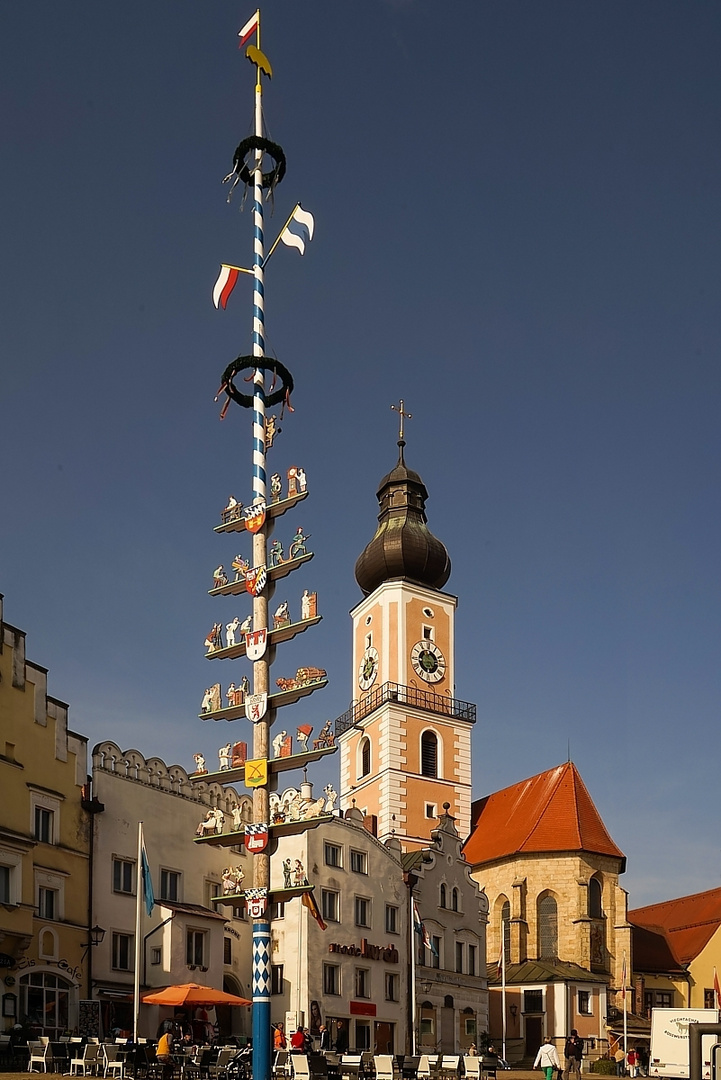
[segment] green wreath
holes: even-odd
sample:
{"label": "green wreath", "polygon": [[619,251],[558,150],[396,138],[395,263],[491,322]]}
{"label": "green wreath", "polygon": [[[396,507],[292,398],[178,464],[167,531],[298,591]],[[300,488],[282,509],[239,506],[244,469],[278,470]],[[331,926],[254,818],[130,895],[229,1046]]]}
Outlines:
{"label": "green wreath", "polygon": [[242,371],[260,368],[272,371],[274,375],[280,378],[282,382],[281,388],[266,395],[265,403],[268,408],[283,402],[289,405],[289,399],[294,387],[294,382],[292,376],[286,367],[277,360],[263,356],[258,357],[245,355],[238,357],[228,365],[222,376],[220,392],[225,391],[229,398],[241,406],[247,408],[253,407],[253,395],[241,393],[235,386],[233,382],[234,377]]}
{"label": "green wreath", "polygon": [[262,182],[261,186],[272,191],[276,185],[282,181],[286,171],[286,160],[284,152],[279,145],[267,139],[255,135],[242,140],[235,151],[233,159],[234,173],[247,185],[253,185],[253,174],[244,160],[250,151],[261,151],[268,154],[273,159],[274,167],[270,170],[261,174]]}

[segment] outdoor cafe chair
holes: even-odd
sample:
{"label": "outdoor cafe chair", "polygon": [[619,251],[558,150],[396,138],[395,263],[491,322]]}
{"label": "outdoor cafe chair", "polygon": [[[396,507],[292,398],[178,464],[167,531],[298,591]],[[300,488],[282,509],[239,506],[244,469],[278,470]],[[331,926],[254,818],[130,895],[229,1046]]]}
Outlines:
{"label": "outdoor cafe chair", "polygon": [[36,1071],[34,1065],[42,1066],[42,1069],[37,1071],[47,1072],[47,1063],[50,1052],[49,1040],[43,1043],[40,1039],[29,1043],[29,1047],[30,1053],[28,1065],[28,1072]]}
{"label": "outdoor cafe chair", "polygon": [[97,1063],[98,1044],[89,1042],[85,1046],[76,1048],[75,1055],[71,1060],[70,1067],[70,1075],[78,1076],[80,1069],[83,1076],[94,1073]]}
{"label": "outdoor cafe chair", "polygon": [[476,1055],[464,1055],[463,1058],[464,1073],[468,1080],[480,1080],[481,1074],[481,1058]]}
{"label": "outdoor cafe chair", "polygon": [[294,1053],[290,1055],[290,1060],[294,1076],[300,1080],[310,1080],[310,1069],[307,1055],[303,1054],[296,1054]]}
{"label": "outdoor cafe chair", "polygon": [[120,1046],[116,1044],[103,1044],[102,1048],[103,1066],[103,1076],[106,1078],[109,1072],[113,1076],[117,1076],[122,1080],[124,1076],[124,1059],[120,1056],[121,1050]]}
{"label": "outdoor cafe chair", "polygon": [[443,1080],[453,1080],[458,1077],[460,1065],[460,1055],[443,1055],[440,1062],[439,1069],[439,1073]]}
{"label": "outdoor cafe chair", "polygon": [[430,1078],[435,1076],[438,1059],[438,1055],[434,1055],[422,1054],[418,1063],[417,1076],[418,1080],[430,1080]]}
{"label": "outdoor cafe chair", "polygon": [[362,1054],[344,1054],[341,1059],[340,1071],[343,1078],[349,1078],[349,1080],[358,1080],[362,1069]]}
{"label": "outdoor cafe chair", "polygon": [[376,1055],[373,1060],[374,1064],[376,1080],[394,1080],[394,1060],[392,1055]]}

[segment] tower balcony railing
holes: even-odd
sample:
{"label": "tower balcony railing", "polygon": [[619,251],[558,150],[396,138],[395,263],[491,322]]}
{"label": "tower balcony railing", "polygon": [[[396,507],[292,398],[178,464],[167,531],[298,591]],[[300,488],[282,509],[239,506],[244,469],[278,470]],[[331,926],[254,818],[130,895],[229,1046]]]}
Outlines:
{"label": "tower balcony railing", "polygon": [[335,735],[340,735],[350,727],[354,726],[381,706],[388,703],[409,706],[423,711],[472,723],[476,723],[476,705],[462,700],[443,695],[436,694],[431,691],[392,682],[386,682],[369,693],[359,701],[353,703],[348,711],[335,720]]}

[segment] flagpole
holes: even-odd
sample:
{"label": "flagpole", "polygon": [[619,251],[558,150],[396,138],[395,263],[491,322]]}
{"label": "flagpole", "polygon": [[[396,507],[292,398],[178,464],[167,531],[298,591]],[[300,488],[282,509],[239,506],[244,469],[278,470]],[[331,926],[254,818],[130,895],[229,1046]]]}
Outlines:
{"label": "flagpole", "polygon": [[410,1039],[412,1055],[417,1057],[417,1028],[416,1011],[417,1007],[416,996],[416,968],[417,956],[415,934],[415,917],[412,887],[409,891],[409,901],[410,909],[409,913],[410,933],[411,968],[411,1041]]}
{"label": "flagpole", "polygon": [[506,1050],[506,961],[505,938],[505,932],[506,922],[501,920],[501,957],[502,987],[502,1057],[504,1061],[507,1059]]}
{"label": "flagpole", "polygon": [[136,867],[136,907],[134,952],[133,1035],[133,1043],[137,1046],[138,1038],[138,1028],[140,1001],[140,962],[141,940],[141,907],[143,896],[142,856],[143,834],[143,822],[139,820],[138,827],[137,862]]}
{"label": "flagpole", "polygon": [[[623,1001],[624,1005],[623,1016],[624,1046],[624,1053],[627,1062],[628,1045],[627,1044],[627,1011],[628,1007],[626,986],[627,978],[627,966],[626,953],[624,950],[623,959]],[[624,1062],[624,1068],[626,1068],[626,1064]]]}

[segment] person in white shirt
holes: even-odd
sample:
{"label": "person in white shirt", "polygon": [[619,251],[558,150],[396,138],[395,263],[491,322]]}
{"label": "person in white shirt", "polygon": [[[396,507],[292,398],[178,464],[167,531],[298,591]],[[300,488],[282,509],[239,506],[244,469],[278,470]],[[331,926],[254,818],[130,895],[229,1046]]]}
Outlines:
{"label": "person in white shirt", "polygon": [[557,1050],[548,1037],[546,1037],[537,1054],[533,1068],[540,1068],[545,1071],[546,1080],[553,1080],[554,1072],[560,1071],[560,1063]]}

